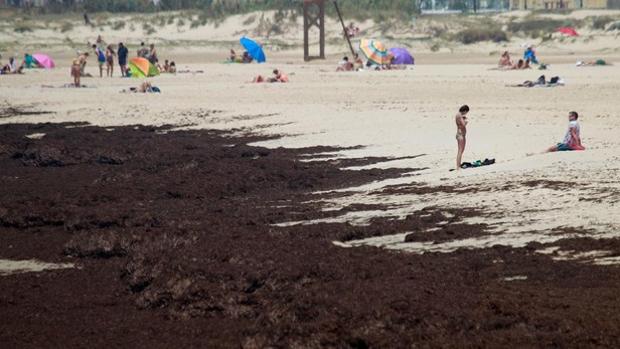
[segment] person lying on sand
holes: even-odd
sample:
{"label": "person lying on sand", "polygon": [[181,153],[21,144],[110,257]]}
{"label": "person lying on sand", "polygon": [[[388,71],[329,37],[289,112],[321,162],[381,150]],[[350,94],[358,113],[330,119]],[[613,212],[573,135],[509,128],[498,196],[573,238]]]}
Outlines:
{"label": "person lying on sand", "polygon": [[457,148],[456,169],[459,170],[461,169],[462,161],[462,156],[464,152],[466,144],[466,137],[468,120],[467,119],[467,115],[470,109],[467,105],[463,105],[459,110],[459,113],[455,117],[456,124],[457,128],[456,138],[457,142]]}
{"label": "person lying on sand", "polygon": [[158,87],[154,86],[149,82],[145,81],[138,87],[132,87],[128,90],[123,90],[120,92],[125,93],[160,93],[161,91]]}
{"label": "person lying on sand", "polygon": [[353,71],[354,69],[354,65],[350,62],[348,57],[346,56],[344,56],[342,61],[339,62],[338,66],[336,71],[340,72],[343,71]]}
{"label": "person lying on sand", "polygon": [[507,85],[513,87],[529,87],[527,88],[536,87],[549,87],[564,86],[565,82],[558,76],[553,77],[547,81],[545,75],[541,75],[536,81],[527,80],[520,84],[514,85]]}
{"label": "person lying on sand", "polygon": [[578,61],[576,64],[577,67],[590,66],[602,66],[609,65],[605,60],[601,59],[598,59],[594,61]]}
{"label": "person lying on sand", "polygon": [[289,81],[288,76],[282,72],[277,69],[276,68],[273,72],[273,77],[269,78],[265,78],[261,75],[259,75],[255,78],[253,79],[253,83],[261,83],[265,82],[272,83],[288,83]]}
{"label": "person lying on sand", "polygon": [[581,143],[580,132],[580,126],[578,122],[578,113],[575,111],[571,111],[568,115],[569,122],[568,129],[562,142],[555,145],[546,150],[546,152],[569,151],[581,151],[586,149]]}
{"label": "person lying on sand", "polygon": [[511,59],[508,51],[505,51],[501,56],[498,64],[499,68],[511,68],[513,67],[513,63]]}
{"label": "person lying on sand", "polygon": [[90,53],[86,52],[82,54],[81,54],[76,58],[72,61],[71,71],[71,75],[73,78],[73,83],[75,87],[81,87],[81,78],[85,64]]}

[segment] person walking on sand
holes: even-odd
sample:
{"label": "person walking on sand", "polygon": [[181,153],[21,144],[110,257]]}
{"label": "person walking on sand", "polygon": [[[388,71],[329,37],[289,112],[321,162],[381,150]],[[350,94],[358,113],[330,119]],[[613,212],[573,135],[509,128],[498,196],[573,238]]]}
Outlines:
{"label": "person walking on sand", "polygon": [[106,62],[106,59],[105,52],[95,44],[92,45],[92,46],[94,53],[97,58],[99,66],[100,76],[102,79],[103,75],[103,67]]}
{"label": "person walking on sand", "polygon": [[121,41],[118,46],[118,50],[117,53],[118,57],[118,61],[120,68],[122,76],[123,77],[124,77],[128,74],[126,74],[127,68],[127,64],[128,50]]}
{"label": "person walking on sand", "polygon": [[467,105],[463,105],[459,110],[459,113],[455,117],[457,129],[456,137],[458,149],[456,161],[456,169],[459,170],[461,169],[462,160],[462,156],[464,152],[466,144],[466,137],[467,129],[466,127],[468,123],[467,116],[470,109]]}
{"label": "person walking on sand", "polygon": [[575,111],[571,111],[568,115],[569,122],[568,129],[562,142],[555,145],[547,149],[546,152],[569,151],[580,151],[585,149],[581,143],[580,132],[580,126],[578,120],[579,114]]}
{"label": "person walking on sand", "polygon": [[105,52],[106,58],[106,75],[109,77],[113,77],[114,63],[114,57],[116,53],[113,48],[112,45],[108,45],[106,49],[106,54]]}

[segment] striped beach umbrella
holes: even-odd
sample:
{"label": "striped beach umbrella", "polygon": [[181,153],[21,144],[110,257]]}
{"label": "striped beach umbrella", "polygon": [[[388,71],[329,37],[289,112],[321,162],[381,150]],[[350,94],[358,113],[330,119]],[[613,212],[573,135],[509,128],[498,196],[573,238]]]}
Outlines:
{"label": "striped beach umbrella", "polygon": [[131,59],[129,63],[129,68],[132,77],[142,78],[155,76],[159,75],[158,69],[146,59],[141,57],[137,57]]}
{"label": "striped beach umbrella", "polygon": [[365,56],[371,62],[378,65],[389,64],[391,60],[392,56],[384,44],[377,40],[362,39],[360,43],[360,49]]}

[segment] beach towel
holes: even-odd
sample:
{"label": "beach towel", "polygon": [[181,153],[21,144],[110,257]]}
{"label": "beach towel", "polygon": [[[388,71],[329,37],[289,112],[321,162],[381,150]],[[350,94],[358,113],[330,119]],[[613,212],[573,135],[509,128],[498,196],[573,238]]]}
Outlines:
{"label": "beach towel", "polygon": [[464,162],[461,164],[461,168],[463,169],[480,167],[484,166],[488,166],[494,164],[495,164],[495,159],[485,159],[483,160],[477,160],[473,162]]}

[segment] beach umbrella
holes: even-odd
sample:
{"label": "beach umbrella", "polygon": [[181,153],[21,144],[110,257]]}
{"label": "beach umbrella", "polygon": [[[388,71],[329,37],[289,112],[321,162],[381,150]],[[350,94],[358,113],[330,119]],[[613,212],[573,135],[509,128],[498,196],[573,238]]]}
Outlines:
{"label": "beach umbrella", "polygon": [[570,36],[579,36],[579,35],[574,28],[570,27],[561,27],[557,29],[557,32],[559,32],[565,35]]}
{"label": "beach umbrella", "polygon": [[385,46],[379,40],[374,40],[362,39],[360,43],[360,49],[369,61],[375,64],[379,65],[388,64],[391,62],[392,56]]}
{"label": "beach umbrella", "polygon": [[413,65],[414,63],[414,57],[410,54],[408,50],[404,48],[391,48],[389,51],[394,58],[392,62],[393,64],[404,65]]}
{"label": "beach umbrella", "polygon": [[150,77],[159,75],[158,69],[146,59],[141,57],[135,57],[130,60],[129,64],[129,68],[131,72],[131,76],[141,78]]}
{"label": "beach umbrella", "polygon": [[51,69],[55,67],[55,64],[52,58],[47,55],[38,53],[36,53],[32,55],[33,59],[42,67],[46,69]]}
{"label": "beach umbrella", "polygon": [[259,63],[263,63],[266,62],[266,57],[262,47],[260,44],[246,37],[242,37],[240,40],[241,44],[251,57]]}

